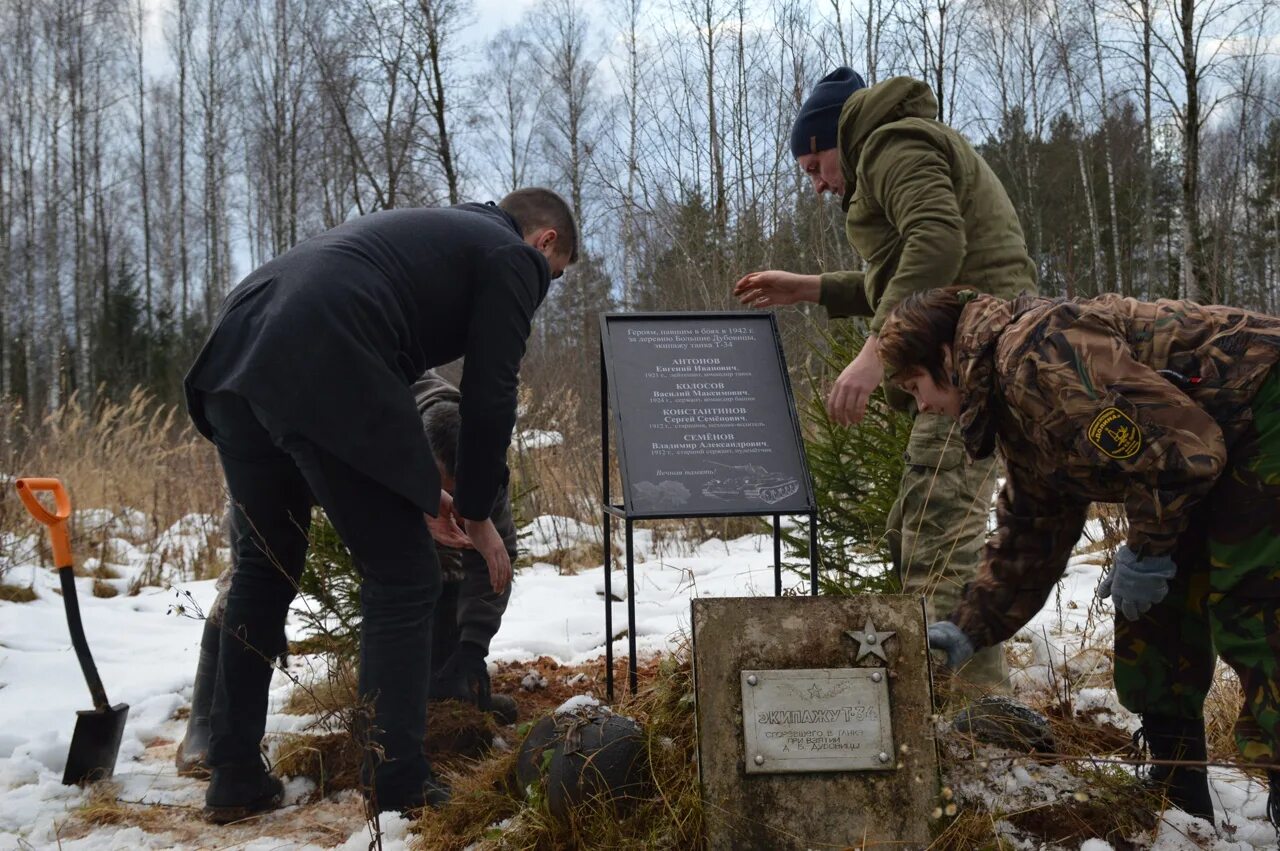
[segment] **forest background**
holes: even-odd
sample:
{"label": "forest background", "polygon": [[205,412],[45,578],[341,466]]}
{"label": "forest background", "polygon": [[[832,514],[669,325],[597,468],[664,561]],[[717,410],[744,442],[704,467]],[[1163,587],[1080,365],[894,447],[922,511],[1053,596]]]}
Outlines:
{"label": "forest background", "polygon": [[[1263,0],[544,0],[502,11],[453,0],[7,0],[0,7],[0,392],[7,408],[5,441],[71,403],[89,412],[143,390],[161,405],[180,402],[180,383],[223,296],[255,265],[350,217],[378,209],[496,198],[517,185],[548,184],[570,200],[582,225],[585,251],[542,308],[523,373],[528,421],[587,436],[598,422],[597,313],[607,309],[729,309],[732,281],[749,270],[771,267],[810,272],[855,267],[835,202],[815,199],[785,144],[794,111],[815,80],[838,64],[850,64],[872,82],[903,73],[931,83],[946,121],[966,133],[997,171],[1017,206],[1044,293],[1078,296],[1113,291],[1144,297],[1178,296],[1274,311],[1280,307],[1280,14]],[[793,371],[819,369],[819,309],[785,310],[781,319]]]}

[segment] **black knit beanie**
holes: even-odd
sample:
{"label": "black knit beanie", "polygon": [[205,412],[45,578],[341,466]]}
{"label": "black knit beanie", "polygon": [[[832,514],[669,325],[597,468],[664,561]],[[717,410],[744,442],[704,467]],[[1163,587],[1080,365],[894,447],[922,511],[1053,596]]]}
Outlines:
{"label": "black knit beanie", "polygon": [[793,125],[791,136],[791,149],[794,158],[836,147],[837,143],[839,115],[847,98],[858,90],[866,87],[866,83],[860,75],[848,67],[841,67],[821,78],[801,107]]}

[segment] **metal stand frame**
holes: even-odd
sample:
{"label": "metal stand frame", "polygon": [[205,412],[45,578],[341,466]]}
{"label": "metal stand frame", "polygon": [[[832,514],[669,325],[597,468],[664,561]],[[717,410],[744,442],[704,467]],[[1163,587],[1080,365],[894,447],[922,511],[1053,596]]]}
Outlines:
{"label": "metal stand frame", "polygon": [[[603,496],[604,586],[605,609],[606,685],[607,700],[614,700],[614,672],[612,594],[612,519],[617,518],[625,524],[626,595],[628,623],[628,689],[633,696],[637,690],[637,673],[634,552],[633,537],[636,518],[630,516],[624,504],[615,504],[611,501],[608,380],[605,362],[604,342],[602,338],[600,369],[602,489]],[[722,515],[697,515],[726,517],[741,516],[772,516],[774,568],[774,596],[782,596],[781,529],[782,514],[729,512]],[[808,555],[810,567],[810,594],[818,597],[817,526],[817,511],[790,513],[786,516],[808,517]],[[680,519],[685,515],[644,516],[645,520]]]}

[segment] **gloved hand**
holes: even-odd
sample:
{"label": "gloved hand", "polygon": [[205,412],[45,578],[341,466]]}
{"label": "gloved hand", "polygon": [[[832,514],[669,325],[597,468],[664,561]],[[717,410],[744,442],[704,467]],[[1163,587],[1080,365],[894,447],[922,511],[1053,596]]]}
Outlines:
{"label": "gloved hand", "polygon": [[972,641],[960,629],[956,624],[950,621],[940,621],[929,624],[927,631],[929,648],[946,652],[948,666],[953,670],[957,669],[972,657],[976,651]]}
{"label": "gloved hand", "polygon": [[1172,559],[1164,556],[1141,558],[1126,545],[1122,545],[1117,552],[1114,565],[1104,578],[1098,589],[1098,597],[1111,598],[1117,612],[1121,613],[1130,621],[1136,620],[1153,606],[1163,600],[1168,593],[1168,582],[1176,575],[1176,566]]}

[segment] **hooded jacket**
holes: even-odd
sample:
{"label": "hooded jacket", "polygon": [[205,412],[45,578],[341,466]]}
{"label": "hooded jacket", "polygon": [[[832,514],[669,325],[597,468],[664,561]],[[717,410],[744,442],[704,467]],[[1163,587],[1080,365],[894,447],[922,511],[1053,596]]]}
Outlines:
{"label": "hooded jacket", "polygon": [[927,83],[898,76],[853,93],[846,102],[840,118],[839,144],[846,187],[843,203],[848,240],[866,263],[865,271],[823,274],[820,301],[832,316],[871,316],[871,332],[878,332],[889,310],[908,293],[961,283],[980,291],[1008,298],[1036,290],[1036,274],[1015,209],[1002,184],[984,160],[960,134],[936,120],[937,103]]}
{"label": "hooded jacket", "polygon": [[984,551],[983,564],[951,618],[980,647],[1004,641],[1039,611],[1066,567],[1071,550],[1080,537],[1091,501],[1124,504],[1129,526],[1128,545],[1141,556],[1171,556],[1198,503],[1210,492],[1226,467],[1231,450],[1252,420],[1251,402],[1280,356],[1280,319],[1235,308],[1171,301],[1142,302],[1112,294],[1093,299],[1065,300],[1026,296],[1010,301],[980,295],[963,308],[953,347],[962,398],[960,426],[968,454],[983,458],[998,448],[1008,470],[997,505],[997,530]]}

